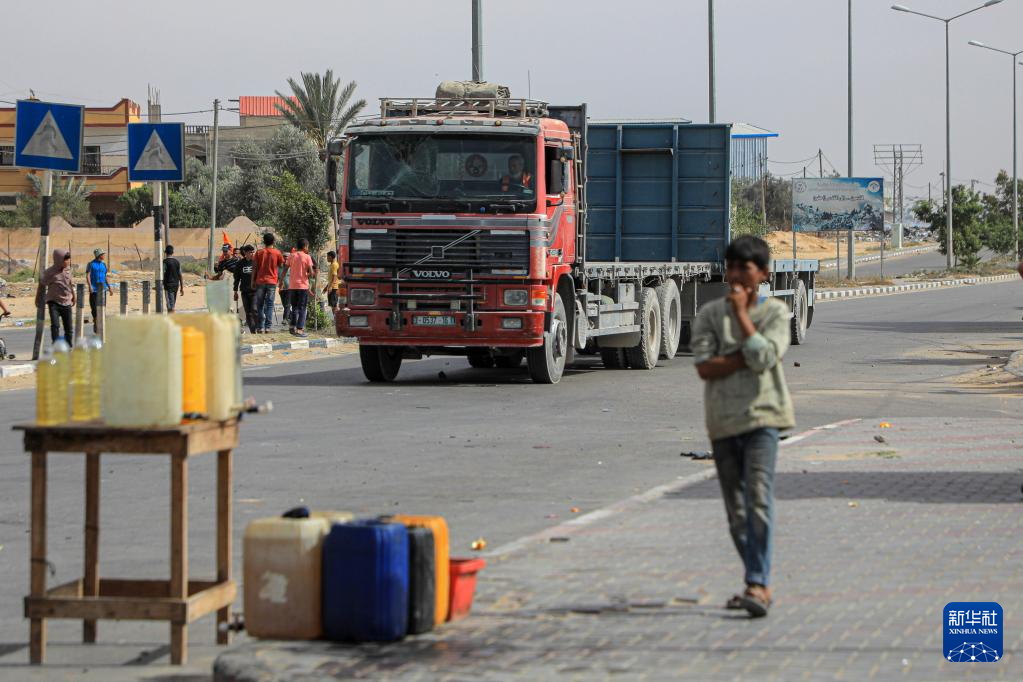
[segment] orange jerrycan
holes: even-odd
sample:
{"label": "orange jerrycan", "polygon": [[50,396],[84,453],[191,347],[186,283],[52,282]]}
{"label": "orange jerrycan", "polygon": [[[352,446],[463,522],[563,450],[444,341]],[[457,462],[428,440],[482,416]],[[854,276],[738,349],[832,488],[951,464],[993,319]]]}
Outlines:
{"label": "orange jerrycan", "polygon": [[182,348],[182,412],[186,415],[190,415],[193,419],[197,415],[206,415],[207,409],[206,393],[207,387],[206,362],[206,337],[204,333],[193,327],[185,326],[181,328]]}
{"label": "orange jerrycan", "polygon": [[435,624],[439,625],[446,622],[448,613],[450,581],[449,570],[449,531],[445,518],[438,516],[412,515],[399,514],[391,517],[393,521],[412,527],[423,527],[428,528],[433,532],[436,563],[435,615]]}

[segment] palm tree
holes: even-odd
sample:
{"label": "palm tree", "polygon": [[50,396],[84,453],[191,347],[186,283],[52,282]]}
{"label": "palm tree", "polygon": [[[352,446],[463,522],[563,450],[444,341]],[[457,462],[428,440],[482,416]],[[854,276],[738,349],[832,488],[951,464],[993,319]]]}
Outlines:
{"label": "palm tree", "polygon": [[323,75],[312,73],[301,73],[301,84],[292,78],[287,79],[293,95],[287,97],[279,91],[275,93],[283,101],[275,106],[284,118],[301,130],[316,144],[318,149],[325,149],[329,140],[340,135],[343,131],[365,106],[366,102],[363,98],[349,104],[357,85],[355,81],[350,82],[342,88],[340,81],[334,77],[332,70],[328,69]]}

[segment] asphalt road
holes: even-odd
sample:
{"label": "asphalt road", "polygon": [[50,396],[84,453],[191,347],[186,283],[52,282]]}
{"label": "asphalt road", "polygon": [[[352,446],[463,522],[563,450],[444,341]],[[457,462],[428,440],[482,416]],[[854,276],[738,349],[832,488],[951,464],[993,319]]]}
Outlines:
{"label": "asphalt road", "polygon": [[[470,540],[484,536],[492,547],[565,521],[576,507],[584,513],[707,467],[678,453],[708,448],[702,425],[702,390],[689,357],[679,357],[651,371],[606,371],[592,358],[566,373],[559,386],[534,386],[524,370],[473,370],[459,357],[408,362],[394,385],[366,384],[355,355],[344,358],[246,369],[245,393],[274,403],[273,413],[246,420],[236,458],[235,566],[241,568],[241,534],[247,522],[300,504],[372,515],[399,511],[446,515],[451,526],[454,554],[468,554]],[[1023,349],[1022,284],[1012,282],[874,298],[823,302],[818,307],[807,345],[792,348],[785,361],[801,430],[854,417],[890,419],[921,416],[999,417],[1019,415],[1016,396],[974,393],[953,383],[952,377],[991,363],[985,344],[1009,343]],[[102,575],[165,577],[169,467],[156,457],[104,457],[102,471]],[[0,596],[0,655],[5,642],[20,648],[27,633],[20,600],[27,590],[29,465],[18,436],[9,432],[0,442]],[[78,577],[81,567],[83,461],[75,456],[51,457],[49,490],[51,585]],[[213,458],[198,458],[191,467],[191,558],[195,577],[210,573],[213,565]],[[33,417],[31,391],[0,392],[1,428]],[[72,642],[81,632],[75,623],[53,623],[52,638]],[[103,623],[100,630],[130,638],[142,626]],[[165,626],[147,626],[159,641],[166,637]],[[946,350],[973,349],[948,356]]]}

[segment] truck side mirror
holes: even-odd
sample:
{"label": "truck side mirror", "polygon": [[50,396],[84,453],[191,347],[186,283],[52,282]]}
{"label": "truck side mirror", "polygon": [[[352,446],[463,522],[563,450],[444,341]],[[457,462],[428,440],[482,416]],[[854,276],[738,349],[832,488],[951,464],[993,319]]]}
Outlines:
{"label": "truck side mirror", "polygon": [[342,138],[330,140],[328,143],[327,148],[328,155],[337,156],[343,155],[346,144],[346,140]]}
{"label": "truck side mirror", "polygon": [[336,192],[337,188],[338,166],[338,159],[332,156],[328,158],[326,166],[326,173],[327,187],[332,192]]}

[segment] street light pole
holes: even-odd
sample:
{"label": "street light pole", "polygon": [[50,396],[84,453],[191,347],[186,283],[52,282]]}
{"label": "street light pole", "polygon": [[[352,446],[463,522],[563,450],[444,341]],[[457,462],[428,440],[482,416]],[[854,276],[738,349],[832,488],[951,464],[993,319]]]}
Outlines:
{"label": "street light pole", "polygon": [[[852,0],[848,0],[848,22],[847,26],[848,32],[847,39],[848,57],[847,92],[848,106],[847,134],[848,139],[847,162],[847,177],[851,178],[854,176],[853,163],[853,70],[852,43]],[[850,280],[855,278],[855,261],[854,232],[851,228],[848,233],[847,264],[847,276]]]}
{"label": "street light pole", "polygon": [[708,0],[708,38],[709,54],[708,75],[709,97],[709,123],[716,123],[716,93],[715,70],[716,66],[715,51],[714,28],[714,0]]}
{"label": "street light pole", "polygon": [[977,11],[1000,3],[1003,0],[988,0],[984,4],[949,18],[945,18],[913,10],[901,5],[892,5],[892,10],[916,15],[943,22],[945,26],[946,95],[946,228],[946,260],[948,269],[952,269],[953,265],[952,213],[953,209],[952,192],[951,155],[950,83],[950,59],[949,28],[952,21]]}
{"label": "street light pole", "polygon": [[1014,252],[1017,258],[1021,258],[1019,239],[1018,192],[1018,174],[1017,167],[1018,157],[1017,134],[1017,80],[1016,73],[1017,57],[1023,54],[1023,50],[1012,52],[987,45],[980,41],[972,40],[968,43],[973,46],[983,48],[1009,56],[1012,61],[1013,104],[1012,109],[1012,202],[1013,218]]}

